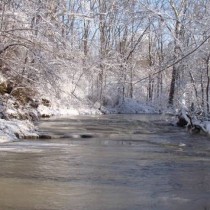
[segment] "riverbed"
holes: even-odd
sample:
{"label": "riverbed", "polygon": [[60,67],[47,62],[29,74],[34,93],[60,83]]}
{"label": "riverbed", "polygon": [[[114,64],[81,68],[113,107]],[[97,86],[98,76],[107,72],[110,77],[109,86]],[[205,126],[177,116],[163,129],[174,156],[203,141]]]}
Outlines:
{"label": "riverbed", "polygon": [[79,116],[64,118],[54,118],[40,122],[39,129],[43,134],[52,135],[53,139],[33,140],[23,140],[16,142],[1,144],[0,149],[0,210],[205,210],[210,209],[210,141],[209,137],[202,135],[191,135],[184,130],[171,125],[171,117],[156,115],[105,115],[103,116]]}

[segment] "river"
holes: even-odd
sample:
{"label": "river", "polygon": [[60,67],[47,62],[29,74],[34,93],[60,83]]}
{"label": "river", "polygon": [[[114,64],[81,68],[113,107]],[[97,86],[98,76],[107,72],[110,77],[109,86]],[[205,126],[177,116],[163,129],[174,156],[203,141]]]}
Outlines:
{"label": "river", "polygon": [[39,125],[39,130],[53,136],[53,139],[33,140],[24,140],[17,142],[0,144],[0,210],[206,210],[210,209],[210,137],[199,135],[191,135],[184,130],[176,127],[170,126],[167,121],[169,117],[157,115],[106,115],[104,116],[84,116],[43,120]]}

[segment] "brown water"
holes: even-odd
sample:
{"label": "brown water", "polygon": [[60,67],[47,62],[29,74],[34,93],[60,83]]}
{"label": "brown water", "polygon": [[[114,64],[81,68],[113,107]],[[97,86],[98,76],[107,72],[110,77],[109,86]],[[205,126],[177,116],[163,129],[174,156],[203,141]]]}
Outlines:
{"label": "brown water", "polygon": [[0,210],[205,210],[210,209],[210,139],[204,136],[187,134],[184,130],[170,126],[159,115],[113,115],[111,116],[93,116],[53,119],[41,122],[40,130],[51,134],[57,138],[50,140],[25,140],[20,142],[0,144]]}

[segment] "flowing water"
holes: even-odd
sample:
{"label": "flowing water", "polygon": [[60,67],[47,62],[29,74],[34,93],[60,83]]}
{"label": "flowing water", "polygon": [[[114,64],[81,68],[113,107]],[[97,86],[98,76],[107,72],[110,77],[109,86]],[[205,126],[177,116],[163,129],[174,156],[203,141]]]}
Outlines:
{"label": "flowing water", "polygon": [[181,129],[169,125],[165,119],[158,115],[112,115],[108,116],[89,116],[53,119],[40,122],[39,129],[43,132],[51,135],[55,138],[48,140],[25,140],[18,142],[0,144],[0,210],[206,210],[210,209],[210,138],[200,135],[192,135]]}

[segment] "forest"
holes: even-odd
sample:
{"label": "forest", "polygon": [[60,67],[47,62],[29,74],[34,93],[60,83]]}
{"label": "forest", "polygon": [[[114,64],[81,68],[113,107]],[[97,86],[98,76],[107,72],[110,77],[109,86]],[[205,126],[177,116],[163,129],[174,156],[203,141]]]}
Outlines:
{"label": "forest", "polygon": [[210,0],[0,0],[0,210],[210,210]]}
{"label": "forest", "polygon": [[[204,0],[79,0],[0,0],[0,95],[2,111],[2,117],[14,117],[14,109],[20,113],[27,112],[28,107],[36,108],[40,105],[62,108],[77,107],[93,107],[99,110],[113,110],[123,104],[134,103],[146,105],[159,112],[165,112],[169,110],[174,112],[184,106],[191,110],[194,115],[198,115],[203,118],[207,118],[210,110],[209,101],[210,72],[209,68],[210,56],[210,1]],[[16,118],[23,119],[28,118],[20,114]],[[29,113],[31,119],[36,118],[35,114]]]}

